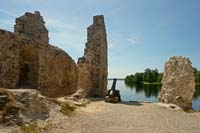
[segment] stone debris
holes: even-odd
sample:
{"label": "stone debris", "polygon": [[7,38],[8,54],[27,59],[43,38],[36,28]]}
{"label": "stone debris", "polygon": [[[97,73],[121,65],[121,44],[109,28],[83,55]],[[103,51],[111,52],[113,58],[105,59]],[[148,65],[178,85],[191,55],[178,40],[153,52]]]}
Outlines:
{"label": "stone debris", "polygon": [[184,110],[180,107],[174,104],[169,103],[171,104],[167,104],[159,102],[160,103],[153,103],[156,105],[166,108],[170,110],[178,111],[182,111]]}
{"label": "stone debris", "polygon": [[5,125],[10,126],[21,125],[22,123],[22,119],[20,118],[20,114],[19,112],[20,108],[16,102],[12,93],[4,89],[1,89],[0,87],[0,113],[1,111],[0,118],[0,123],[4,123]]}
{"label": "stone debris", "polygon": [[102,97],[105,96],[107,88],[107,41],[105,25],[104,21],[104,17],[103,15],[93,16],[93,24],[87,28],[87,38],[86,47],[84,51],[84,56],[78,59],[78,89],[82,89],[86,91],[87,92],[87,96],[98,96]]}
{"label": "stone debris", "polygon": [[85,91],[86,90],[81,89],[78,89],[75,93],[70,96],[65,97],[68,99],[70,99],[76,101],[79,99],[86,98],[86,94],[87,95]]}
{"label": "stone debris", "polygon": [[41,95],[42,94],[38,91],[33,89],[8,89],[0,88],[0,113],[1,111],[0,115],[0,127],[2,126],[1,124],[2,122],[5,127],[8,126],[13,126],[17,125],[21,126],[24,124],[28,125],[32,123],[34,121],[40,121],[44,122],[51,121],[55,120],[56,121],[54,117],[58,115],[60,116],[58,117],[63,117],[62,113],[61,112],[61,106],[64,104],[74,105],[73,103],[68,100],[62,101],[53,98],[49,98]]}
{"label": "stone debris", "polygon": [[31,122],[32,120],[36,120],[38,119],[43,120],[47,119],[49,115],[50,109],[49,105],[53,104],[49,101],[43,96],[41,96],[40,92],[36,90],[32,89],[10,89],[9,92],[11,92],[14,96],[14,98],[20,107],[20,112],[23,117],[24,122]]}
{"label": "stone debris", "polygon": [[161,92],[159,97],[159,101],[163,103],[170,103],[175,104],[179,106],[185,110],[191,109],[192,107],[192,99],[195,92],[195,80],[193,70],[191,63],[189,59],[184,57],[180,57],[174,56],[175,57],[171,57],[167,63],[166,61],[165,68],[162,80],[162,85]]}

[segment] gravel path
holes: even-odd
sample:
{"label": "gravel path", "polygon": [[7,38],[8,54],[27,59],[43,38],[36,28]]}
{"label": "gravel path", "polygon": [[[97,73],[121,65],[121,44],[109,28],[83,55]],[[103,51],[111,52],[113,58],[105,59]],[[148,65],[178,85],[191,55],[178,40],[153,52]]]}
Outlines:
{"label": "gravel path", "polygon": [[183,133],[200,133],[200,113],[186,113],[182,111],[176,111],[165,108],[151,103],[125,102],[118,104],[114,104],[106,103],[103,101],[93,101],[86,107],[81,108],[78,112],[76,116],[70,118],[64,123],[59,124],[50,131],[53,133],[111,133],[138,133],[142,132],[153,133]]}

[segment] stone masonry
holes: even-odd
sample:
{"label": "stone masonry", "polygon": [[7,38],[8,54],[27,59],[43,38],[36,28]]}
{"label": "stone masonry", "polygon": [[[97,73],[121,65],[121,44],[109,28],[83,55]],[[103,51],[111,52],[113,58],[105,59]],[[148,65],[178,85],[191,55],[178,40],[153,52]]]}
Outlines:
{"label": "stone masonry", "polygon": [[[39,12],[35,12],[35,14],[27,13],[23,16],[17,19],[15,27],[15,33],[9,32],[4,30],[0,30],[0,87],[9,88],[33,88],[38,90],[44,95],[51,97],[55,97],[62,96],[74,93],[77,89],[78,81],[78,69],[76,64],[72,58],[66,53],[62,50],[53,46],[48,44],[48,33],[46,29],[42,18]],[[20,31],[20,24],[22,28],[23,27]]]}
{"label": "stone masonry", "polygon": [[86,47],[84,51],[84,55],[83,57],[78,59],[78,89],[82,89],[86,91],[88,96],[101,96],[99,97],[105,96],[106,91],[107,87],[107,41],[105,25],[104,21],[104,17],[103,15],[93,16],[93,24],[87,28],[87,38]]}
{"label": "stone masonry", "polygon": [[192,107],[192,100],[195,90],[195,80],[193,70],[191,63],[189,59],[184,57],[171,57],[167,63],[166,61],[165,68],[162,80],[162,87],[159,99],[160,102],[165,103],[170,103],[175,104],[179,106],[185,110],[193,108]]}
{"label": "stone masonry", "polygon": [[45,26],[44,23],[45,25],[45,23],[42,16],[41,16],[39,11],[35,11],[34,15],[33,13],[28,13],[30,12],[24,13],[26,14],[16,19],[16,23],[14,27],[14,32],[17,33],[21,33],[29,37],[39,41],[41,43],[43,43],[48,44],[49,42],[48,31]]}
{"label": "stone masonry", "polygon": [[14,33],[3,30],[0,29],[0,87],[9,88],[31,88],[39,90],[41,94],[50,97],[54,97],[63,96],[77,92],[83,92],[84,96],[104,96],[107,88],[107,45],[106,32],[103,15],[95,16],[93,18],[93,24],[86,29],[88,34],[86,46],[83,57],[78,59],[78,66],[70,56],[62,50],[53,46],[48,43],[49,42],[48,31],[44,24],[45,24],[43,18],[37,10],[35,13],[26,13],[22,16],[16,19],[16,23],[14,27]]}

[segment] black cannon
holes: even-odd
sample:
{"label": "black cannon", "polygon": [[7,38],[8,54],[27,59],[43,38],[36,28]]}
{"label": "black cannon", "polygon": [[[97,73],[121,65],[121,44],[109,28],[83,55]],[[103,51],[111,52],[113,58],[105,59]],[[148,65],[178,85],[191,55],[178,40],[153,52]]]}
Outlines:
{"label": "black cannon", "polygon": [[107,91],[105,98],[105,102],[117,103],[122,101],[121,100],[120,91],[115,89],[116,87],[116,85],[117,79],[113,79],[113,83],[111,89]]}

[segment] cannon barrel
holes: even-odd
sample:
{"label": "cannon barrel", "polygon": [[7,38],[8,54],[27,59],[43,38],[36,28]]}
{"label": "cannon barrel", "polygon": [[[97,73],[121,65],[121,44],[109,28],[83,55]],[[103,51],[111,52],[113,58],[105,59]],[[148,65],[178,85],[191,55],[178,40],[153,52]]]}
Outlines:
{"label": "cannon barrel", "polygon": [[113,80],[113,83],[111,89],[107,91],[107,93],[105,99],[106,102],[116,103],[121,102],[121,100],[120,91],[115,89],[116,88],[116,84],[117,80],[115,77]]}
{"label": "cannon barrel", "polygon": [[111,89],[112,90],[114,91],[116,87],[116,85],[117,79],[115,78],[114,77],[113,82]]}

